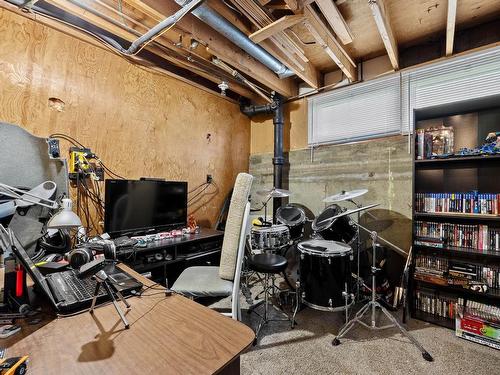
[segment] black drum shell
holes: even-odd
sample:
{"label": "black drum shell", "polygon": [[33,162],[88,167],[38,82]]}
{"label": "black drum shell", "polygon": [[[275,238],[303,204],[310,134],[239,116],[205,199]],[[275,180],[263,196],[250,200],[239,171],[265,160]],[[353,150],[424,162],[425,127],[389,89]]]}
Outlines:
{"label": "black drum shell", "polygon": [[326,309],[339,308],[345,307],[345,299],[342,293],[347,289],[347,293],[351,293],[351,263],[352,251],[333,256],[319,255],[307,253],[301,251],[300,256],[299,272],[300,278],[300,285],[303,301],[312,307],[321,307]]}
{"label": "black drum shell", "polygon": [[278,208],[276,215],[278,222],[285,225],[289,228],[291,240],[295,240],[301,238],[303,234],[304,226],[306,220],[306,216],[304,211],[302,208],[291,205],[287,205]]}
{"label": "black drum shell", "polygon": [[318,236],[326,240],[343,242],[351,245],[357,237],[357,229],[354,224],[351,223],[351,218],[346,215],[333,220],[327,225],[315,226],[319,223],[342,212],[341,208],[338,205],[334,204],[324,209],[324,210],[318,215],[313,224],[313,228]]}

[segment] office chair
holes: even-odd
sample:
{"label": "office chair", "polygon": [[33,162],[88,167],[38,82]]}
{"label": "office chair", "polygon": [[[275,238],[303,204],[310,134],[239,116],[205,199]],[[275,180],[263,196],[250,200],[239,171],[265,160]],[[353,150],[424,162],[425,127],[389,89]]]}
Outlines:
{"label": "office chair", "polygon": [[220,266],[199,266],[186,268],[177,279],[171,289],[176,292],[190,298],[205,297],[224,297],[231,296],[231,314],[226,314],[237,320],[241,320],[239,291],[240,293],[240,279],[246,239],[249,226],[248,221],[250,209],[249,197],[253,176],[245,173],[241,173],[237,175],[227,219],[224,235],[221,256]]}

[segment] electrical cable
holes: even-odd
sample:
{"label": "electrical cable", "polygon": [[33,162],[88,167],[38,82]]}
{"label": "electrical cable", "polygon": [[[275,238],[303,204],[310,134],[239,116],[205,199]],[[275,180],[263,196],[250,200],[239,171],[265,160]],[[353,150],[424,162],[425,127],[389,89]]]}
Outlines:
{"label": "electrical cable", "polygon": [[210,182],[204,182],[193,189],[189,191],[188,190],[188,194],[191,194],[200,188],[208,184],[210,184]]}

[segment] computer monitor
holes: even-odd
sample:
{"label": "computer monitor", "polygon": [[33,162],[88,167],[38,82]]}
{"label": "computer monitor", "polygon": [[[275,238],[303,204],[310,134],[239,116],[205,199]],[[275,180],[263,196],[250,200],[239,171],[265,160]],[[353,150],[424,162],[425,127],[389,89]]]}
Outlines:
{"label": "computer monitor", "polygon": [[113,237],[121,235],[143,234],[163,230],[170,230],[186,226],[187,220],[187,182],[148,180],[117,180],[111,179],[105,181],[105,231]]}

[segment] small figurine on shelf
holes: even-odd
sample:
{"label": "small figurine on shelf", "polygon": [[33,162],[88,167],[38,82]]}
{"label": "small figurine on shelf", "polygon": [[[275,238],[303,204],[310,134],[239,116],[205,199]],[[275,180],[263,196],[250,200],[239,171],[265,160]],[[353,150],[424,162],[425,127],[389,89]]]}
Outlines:
{"label": "small figurine on shelf", "polygon": [[487,135],[485,142],[480,148],[481,153],[486,154],[495,154],[500,153],[500,132],[492,132]]}

